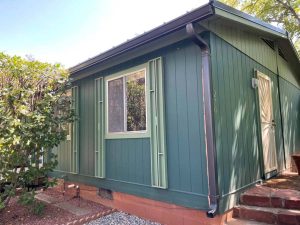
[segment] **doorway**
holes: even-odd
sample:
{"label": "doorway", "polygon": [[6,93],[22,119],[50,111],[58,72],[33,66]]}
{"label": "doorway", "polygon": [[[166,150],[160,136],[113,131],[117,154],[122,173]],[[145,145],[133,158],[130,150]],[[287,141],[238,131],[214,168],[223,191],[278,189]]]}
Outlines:
{"label": "doorway", "polygon": [[258,71],[256,71],[258,82],[258,93],[260,117],[261,136],[262,142],[263,157],[264,169],[264,174],[266,178],[270,176],[275,172],[277,172],[277,158],[276,151],[275,128],[276,124],[275,122],[273,113],[272,94],[272,82],[270,77]]}

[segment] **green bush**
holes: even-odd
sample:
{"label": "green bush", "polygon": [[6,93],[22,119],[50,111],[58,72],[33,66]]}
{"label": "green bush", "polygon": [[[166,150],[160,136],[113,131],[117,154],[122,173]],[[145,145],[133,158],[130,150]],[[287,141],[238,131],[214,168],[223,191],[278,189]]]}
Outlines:
{"label": "green bush", "polygon": [[24,194],[20,196],[19,201],[20,204],[29,208],[33,214],[38,215],[38,216],[42,215],[45,205],[41,202],[37,201],[34,197],[35,196],[35,192],[25,192]]}
{"label": "green bush", "polygon": [[[27,198],[26,187],[34,184],[53,170],[57,164],[56,156],[49,151],[66,139],[66,132],[65,127],[74,120],[74,111],[71,107],[72,103],[72,99],[66,93],[70,85],[68,73],[61,65],[57,64],[53,65],[32,60],[30,61],[17,56],[11,57],[0,52],[0,208],[4,208],[9,202],[11,197],[15,195],[17,187],[19,188],[22,195]],[[53,182],[45,181],[47,187],[53,185]],[[38,213],[43,207],[37,203],[37,211]],[[44,163],[40,164],[39,159],[44,158]],[[22,196],[19,198],[24,200]]]}

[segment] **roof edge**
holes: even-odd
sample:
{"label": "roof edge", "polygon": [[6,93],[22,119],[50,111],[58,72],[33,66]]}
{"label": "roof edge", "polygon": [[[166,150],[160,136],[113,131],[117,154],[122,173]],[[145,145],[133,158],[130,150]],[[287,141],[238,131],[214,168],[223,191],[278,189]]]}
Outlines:
{"label": "roof edge", "polygon": [[222,10],[226,12],[242,18],[247,20],[251,22],[264,27],[271,30],[286,36],[286,37],[288,36],[288,32],[285,30],[272,25],[259,19],[248,14],[231,7],[225,4],[218,1],[212,1],[212,5],[216,8]]}
{"label": "roof edge", "polygon": [[126,52],[130,50],[157,39],[182,28],[188,23],[193,22],[197,22],[213,15],[214,15],[214,9],[210,3],[209,3],[195,9],[194,10],[174,19],[169,22],[155,28],[145,33],[119,45],[89,59],[70,68],[69,69],[70,74],[72,75],[79,71],[87,68],[96,64],[104,61],[108,59]]}
{"label": "roof edge", "polygon": [[[220,10],[224,12],[238,17],[256,25],[256,26],[260,26],[267,30],[265,31],[271,33],[276,33],[283,38],[288,40],[290,44],[299,63],[300,63],[300,58],[294,46],[289,37],[288,32],[284,30],[262,21],[252,16],[231,7],[218,1],[214,0],[210,0],[208,3],[193,10],[172,20],[146,32],[123,43],[104,52],[97,55],[74,66],[69,68],[69,71],[72,77],[78,72],[105,61],[125,53],[136,48],[165,36],[171,33],[179,30],[185,27],[189,23],[198,22],[209,17],[217,14],[216,10]],[[233,17],[229,19],[234,20]]]}
{"label": "roof edge", "polygon": [[270,31],[269,31],[271,34],[271,31],[276,33],[280,34],[280,37],[283,38],[287,39],[287,40],[291,46],[295,56],[298,61],[299,65],[300,63],[300,56],[297,51],[295,47],[295,46],[290,38],[289,33],[285,30],[272,25],[261,20],[243,12],[233,8],[225,4],[215,0],[212,0],[212,5],[217,9],[224,11],[228,13],[246,20],[250,22],[263,27]]}

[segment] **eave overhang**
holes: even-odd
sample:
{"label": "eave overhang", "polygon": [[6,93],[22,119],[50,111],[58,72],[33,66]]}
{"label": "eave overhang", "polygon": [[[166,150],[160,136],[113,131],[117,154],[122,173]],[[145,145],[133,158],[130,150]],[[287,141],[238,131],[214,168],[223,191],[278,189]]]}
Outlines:
{"label": "eave overhang", "polygon": [[77,65],[69,69],[71,76],[76,76],[76,73],[87,68],[100,63],[108,60],[119,55],[121,55],[127,52],[137,48],[148,43],[156,40],[165,36],[169,34],[181,30],[179,29],[184,29],[187,23],[194,23],[214,15],[214,11],[212,6],[209,3],[203,6],[192,11],[169,22],[151,30],[124,43],[107,51]]}
{"label": "eave overhang", "polygon": [[144,54],[148,51],[155,50],[154,46],[163,47],[163,45],[159,44],[159,40],[164,40],[164,43],[167,43],[166,39],[173,38],[174,40],[174,36],[180,36],[182,40],[185,36],[182,31],[184,31],[187,23],[196,23],[209,18],[221,17],[250,28],[266,33],[275,37],[282,42],[286,42],[289,46],[288,48],[294,58],[292,61],[297,62],[296,64],[300,65],[300,60],[296,50],[289,38],[288,33],[284,30],[269,24],[217,1],[210,1],[208,4],[204,5],[173,20],[149,31],[96,56],[68,69],[71,75],[74,80],[81,79],[90,75],[98,71],[100,65],[102,70],[108,67],[122,62],[122,60],[137,57],[141,54],[136,53],[140,51]]}

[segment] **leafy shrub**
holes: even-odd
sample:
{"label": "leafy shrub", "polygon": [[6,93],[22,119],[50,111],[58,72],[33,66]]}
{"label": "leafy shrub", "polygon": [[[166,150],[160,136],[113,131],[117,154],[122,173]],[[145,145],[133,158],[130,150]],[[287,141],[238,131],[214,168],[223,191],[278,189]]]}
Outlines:
{"label": "leafy shrub", "polygon": [[45,205],[41,202],[37,201],[34,197],[35,197],[35,192],[25,192],[24,194],[20,196],[19,201],[20,204],[29,208],[33,214],[38,215],[38,216],[42,215]]}
{"label": "leafy shrub", "polygon": [[[24,197],[21,196],[22,202],[30,203],[30,199],[26,192],[26,188],[31,185],[35,185],[39,180],[45,178],[47,174],[53,170],[57,164],[56,156],[49,151],[66,139],[66,125],[74,121],[74,111],[71,107],[72,103],[71,97],[65,94],[70,84],[67,71],[61,65],[57,64],[53,65],[32,60],[26,60],[16,56],[13,57],[0,53],[0,188],[0,208],[7,206],[11,197],[15,195],[17,187]],[[53,185],[53,181],[49,181],[45,180],[45,187]],[[32,203],[36,205],[38,213],[43,207],[36,203]],[[40,158],[44,158],[44,164],[40,163]]]}

